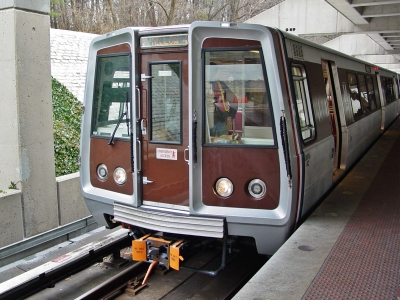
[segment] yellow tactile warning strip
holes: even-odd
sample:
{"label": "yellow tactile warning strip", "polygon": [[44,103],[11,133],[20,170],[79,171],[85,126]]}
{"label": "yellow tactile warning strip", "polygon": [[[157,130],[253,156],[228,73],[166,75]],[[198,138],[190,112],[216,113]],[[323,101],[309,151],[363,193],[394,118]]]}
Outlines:
{"label": "yellow tactile warning strip", "polygon": [[[400,135],[397,135],[397,139],[389,154],[370,187],[362,199],[353,215],[344,229],[327,259],[302,299],[307,300],[320,299],[370,299],[385,300],[389,299],[398,300],[400,296],[400,158]],[[396,131],[400,132],[400,126],[396,126]]]}

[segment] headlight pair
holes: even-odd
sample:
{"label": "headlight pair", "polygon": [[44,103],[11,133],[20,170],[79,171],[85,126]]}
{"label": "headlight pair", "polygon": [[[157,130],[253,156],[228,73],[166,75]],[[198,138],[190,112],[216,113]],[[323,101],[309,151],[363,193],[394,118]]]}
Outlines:
{"label": "headlight pair", "polygon": [[[114,170],[113,174],[113,178],[115,182],[119,185],[125,184],[127,177],[126,171],[123,168],[119,167],[118,167]],[[97,174],[98,178],[102,181],[105,181],[108,177],[108,170],[105,164],[100,164],[97,168]]]}
{"label": "headlight pair", "polygon": [[[247,187],[249,194],[257,200],[263,198],[265,195],[267,190],[266,185],[261,179],[254,179],[249,182],[249,183]],[[215,184],[215,190],[218,195],[225,198],[231,196],[234,190],[234,186],[231,180],[227,178],[219,178]]]}

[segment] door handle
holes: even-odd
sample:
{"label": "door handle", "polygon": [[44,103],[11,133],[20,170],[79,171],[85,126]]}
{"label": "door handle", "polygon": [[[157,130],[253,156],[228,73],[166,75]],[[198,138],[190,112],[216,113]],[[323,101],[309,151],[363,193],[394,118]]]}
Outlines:
{"label": "door handle", "polygon": [[136,102],[135,104],[137,109],[136,113],[136,117],[135,115],[137,121],[139,121],[141,113],[141,103],[140,94],[140,90],[137,86],[136,88]]}
{"label": "door handle", "polygon": [[142,119],[141,122],[141,131],[143,136],[145,136],[147,134],[147,130],[145,122],[145,119]]}
{"label": "door handle", "polygon": [[141,160],[142,160],[141,149],[141,141],[139,140],[135,141],[137,142],[137,149],[138,149],[137,153],[138,153],[137,160],[138,164],[137,169],[138,174],[141,170],[142,165]]}
{"label": "door handle", "polygon": [[[186,148],[184,151],[184,159],[189,165],[189,158],[187,160],[186,156],[187,158],[186,153],[190,154],[189,153],[189,148]],[[189,155],[187,156],[189,157]]]}
{"label": "door handle", "polygon": [[144,176],[143,179],[143,184],[150,184],[154,182],[153,180],[148,180],[148,178]]}
{"label": "door handle", "polygon": [[154,76],[150,76],[145,74],[141,74],[141,80],[142,82],[146,80],[146,79],[150,79],[154,78]]}

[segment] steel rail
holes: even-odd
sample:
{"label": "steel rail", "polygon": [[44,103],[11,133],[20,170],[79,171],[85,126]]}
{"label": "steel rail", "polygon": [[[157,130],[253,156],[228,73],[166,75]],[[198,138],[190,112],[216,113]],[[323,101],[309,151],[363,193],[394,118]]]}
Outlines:
{"label": "steel rail", "polygon": [[102,258],[118,249],[128,246],[131,242],[131,238],[128,234],[129,230],[121,229],[104,237],[100,240],[89,244],[67,254],[61,256],[51,261],[20,275],[13,278],[5,282],[0,285],[0,300],[5,299],[23,299],[40,291],[48,287],[54,287],[57,282],[89,266],[94,263],[102,260]]}
{"label": "steel rail", "polygon": [[[118,292],[126,287],[129,281],[136,277],[143,274],[148,268],[149,264],[142,262],[138,262],[133,265],[120,273],[114,276],[98,286],[89,291],[74,300],[94,300],[114,298],[118,294]],[[120,292],[121,295],[124,292]]]}

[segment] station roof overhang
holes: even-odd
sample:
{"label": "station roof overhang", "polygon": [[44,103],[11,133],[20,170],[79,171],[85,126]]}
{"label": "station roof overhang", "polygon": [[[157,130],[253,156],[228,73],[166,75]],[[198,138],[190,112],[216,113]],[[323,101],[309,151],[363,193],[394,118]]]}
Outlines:
{"label": "station roof overhang", "polygon": [[400,0],[277,0],[269,9],[245,22],[262,24],[268,26],[276,27],[284,31],[289,31],[296,35],[355,57],[394,71],[400,74]]}
{"label": "station roof overhang", "polygon": [[[400,0],[324,0],[328,3],[355,25],[354,30],[354,34],[366,34],[380,46],[385,50],[385,54],[377,53],[375,56],[370,54],[366,55],[361,54],[353,55],[368,61],[375,63],[398,72],[400,71]],[[387,56],[385,59],[381,56]]]}

